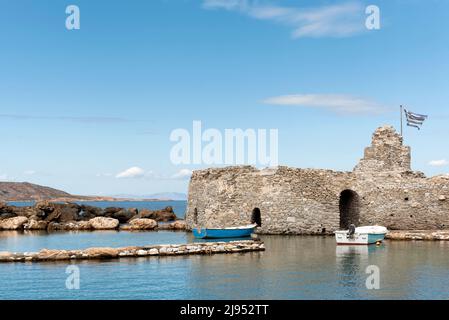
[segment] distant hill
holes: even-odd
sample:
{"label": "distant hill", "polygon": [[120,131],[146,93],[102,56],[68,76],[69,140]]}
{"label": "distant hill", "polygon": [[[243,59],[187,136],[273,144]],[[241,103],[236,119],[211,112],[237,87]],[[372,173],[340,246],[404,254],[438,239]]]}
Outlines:
{"label": "distant hill", "polygon": [[186,200],[187,198],[186,194],[182,193],[170,193],[170,192],[145,195],[140,196],[127,194],[116,195],[112,197],[100,196],[88,196],[72,195],[63,191],[48,187],[25,182],[0,182],[0,201],[24,201],[43,200],[66,201],[107,201],[140,200]]}
{"label": "distant hill", "polygon": [[44,186],[42,186],[26,182],[0,182],[0,201],[17,201],[40,200],[44,200],[56,198],[72,197],[70,194],[63,191]]}

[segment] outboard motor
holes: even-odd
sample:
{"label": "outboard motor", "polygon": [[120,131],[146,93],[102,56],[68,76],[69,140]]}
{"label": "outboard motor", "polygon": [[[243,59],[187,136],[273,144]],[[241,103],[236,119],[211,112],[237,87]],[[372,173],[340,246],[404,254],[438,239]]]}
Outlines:
{"label": "outboard motor", "polygon": [[353,238],[355,233],[355,228],[356,228],[354,224],[350,224],[348,232],[348,238]]}

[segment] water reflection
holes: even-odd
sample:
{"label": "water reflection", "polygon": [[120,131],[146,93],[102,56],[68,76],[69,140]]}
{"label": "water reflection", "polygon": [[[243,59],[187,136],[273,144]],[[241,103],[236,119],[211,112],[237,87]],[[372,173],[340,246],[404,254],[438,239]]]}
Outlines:
{"label": "water reflection", "polygon": [[[449,295],[449,242],[386,242],[380,246],[336,246],[334,237],[280,236],[261,236],[267,251],[238,254],[198,255],[175,257],[150,257],[104,261],[77,261],[81,274],[81,290],[70,291],[65,289],[65,268],[68,263],[14,263],[0,264],[0,299],[298,299],[446,299]],[[5,237],[0,237],[0,251],[9,246],[15,247],[19,252],[43,246],[54,247],[71,245],[79,247],[96,246],[123,246],[131,244],[168,243],[192,242],[193,236],[189,233],[160,232],[126,233],[113,231],[101,233],[81,233],[49,235],[36,234],[30,235],[12,233],[7,246],[4,242]],[[380,271],[380,290],[368,290],[365,285],[368,275],[365,268],[370,265],[377,265]]]}

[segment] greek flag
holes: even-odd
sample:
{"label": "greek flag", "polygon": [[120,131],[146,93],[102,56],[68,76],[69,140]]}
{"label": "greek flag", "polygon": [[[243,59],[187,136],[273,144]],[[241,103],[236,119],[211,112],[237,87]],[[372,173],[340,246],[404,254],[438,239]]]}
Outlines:
{"label": "greek flag", "polygon": [[423,123],[428,117],[427,115],[424,115],[411,112],[404,109],[408,126],[414,127],[420,130],[421,127]]}

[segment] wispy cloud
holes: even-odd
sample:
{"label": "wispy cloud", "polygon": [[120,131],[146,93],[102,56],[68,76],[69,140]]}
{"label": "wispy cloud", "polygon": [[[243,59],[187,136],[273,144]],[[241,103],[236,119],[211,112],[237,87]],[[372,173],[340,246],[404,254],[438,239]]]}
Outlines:
{"label": "wispy cloud", "polygon": [[122,123],[133,122],[133,120],[128,119],[119,117],[97,116],[39,116],[35,115],[13,114],[0,114],[0,118],[14,120],[45,120],[64,121],[68,121],[82,123],[95,123],[93,124],[104,123],[106,124],[111,123]]}
{"label": "wispy cloud", "polygon": [[358,34],[366,30],[364,22],[364,8],[359,1],[353,1],[331,5],[303,8],[278,6],[271,1],[249,0],[203,0],[203,7],[206,9],[219,9],[238,12],[246,15],[254,19],[272,21],[292,28],[292,38],[313,37],[346,37]]}
{"label": "wispy cloud", "polygon": [[27,170],[22,173],[25,175],[29,175],[27,176],[34,175],[36,174],[36,171],[34,170]]}
{"label": "wispy cloud", "polygon": [[175,173],[176,174],[172,175],[172,179],[179,180],[189,179],[192,174],[192,171],[188,169],[182,169]]}
{"label": "wispy cloud", "polygon": [[295,106],[327,109],[342,114],[377,114],[384,113],[390,109],[373,101],[349,95],[335,94],[296,94],[294,95],[286,95],[268,98],[262,102],[266,104],[289,106]]}
{"label": "wispy cloud", "polygon": [[446,160],[446,159],[443,159],[439,160],[433,160],[428,163],[431,166],[437,167],[441,167],[449,165],[449,161]]}
{"label": "wispy cloud", "polygon": [[145,170],[142,169],[142,168],[135,166],[133,167],[131,167],[121,172],[116,175],[116,178],[143,178],[145,175]]}

